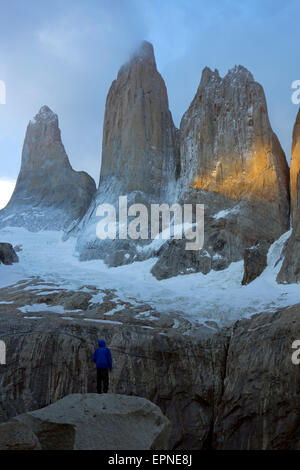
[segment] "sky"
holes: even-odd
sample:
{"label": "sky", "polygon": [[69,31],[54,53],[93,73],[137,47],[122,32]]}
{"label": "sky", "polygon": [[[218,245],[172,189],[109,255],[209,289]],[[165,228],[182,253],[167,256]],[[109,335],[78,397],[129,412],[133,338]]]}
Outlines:
{"label": "sky", "polygon": [[291,100],[293,81],[300,80],[299,20],[300,14],[300,2],[295,0],[142,0],[27,0],[0,1],[0,81],[5,83],[7,104],[0,104],[0,208],[4,206],[9,198],[20,168],[22,147],[28,122],[45,104],[58,114],[63,141],[73,169],[87,171],[98,183],[101,159],[102,126],[107,92],[120,67],[141,40],[145,39],[153,43],[158,68],[167,85],[170,109],[176,126],[195,95],[204,67],[217,68],[223,77],[234,65],[241,64],[248,68],[265,90],[271,124],[279,138],[289,162],[292,130],[298,108]]}

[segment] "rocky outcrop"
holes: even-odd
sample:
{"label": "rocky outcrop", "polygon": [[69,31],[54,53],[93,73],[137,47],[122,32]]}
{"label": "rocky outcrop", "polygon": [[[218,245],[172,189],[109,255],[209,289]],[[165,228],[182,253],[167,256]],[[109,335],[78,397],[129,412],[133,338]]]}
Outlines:
{"label": "rocky outcrop", "polygon": [[292,226],[293,228],[292,233],[288,241],[285,253],[285,257],[280,271],[276,280],[280,283],[291,283],[300,282],[300,204],[300,111],[298,111],[293,133],[292,154],[290,172],[291,199],[292,219]]}
{"label": "rocky outcrop", "polygon": [[252,319],[240,321],[236,325],[228,348],[226,374],[223,393],[214,427],[213,447],[219,449],[263,450],[261,449],[284,450],[299,449],[300,435],[299,421],[300,403],[300,367],[292,363],[292,354],[296,351],[292,347],[294,340],[300,338],[300,322],[299,317],[300,309],[299,305],[285,309],[274,314],[266,314],[256,315]]}
{"label": "rocky outcrop", "polygon": [[258,277],[263,272],[267,265],[267,256],[270,245],[270,243],[266,241],[262,241],[256,245],[245,250],[244,257],[244,275],[242,281],[242,285],[247,285]]}
{"label": "rocky outcrop", "polygon": [[42,450],[38,439],[27,424],[20,422],[12,421],[8,423],[4,423],[0,424],[0,450]]}
{"label": "rocky outcrop", "polygon": [[86,212],[95,193],[96,189],[94,181],[87,173],[73,171],[61,140],[61,134],[58,125],[58,117],[47,106],[43,106],[33,120],[29,122],[23,147],[21,167],[14,192],[8,204],[0,213],[0,227],[7,226],[24,227],[31,231],[46,230],[59,230],[67,228],[70,224],[80,220]]}
{"label": "rocky outcrop", "polygon": [[0,421],[5,421],[21,413],[39,409],[73,393],[96,393],[96,375],[91,356],[99,338],[105,338],[112,352],[114,365],[110,380],[109,392],[144,397],[158,405],[171,422],[171,432],[168,448],[180,449],[294,449],[299,441],[299,388],[300,384],[299,367],[292,363],[292,344],[300,335],[299,305],[276,312],[257,315],[250,319],[239,321],[230,328],[189,329],[182,332],[172,328],[162,330],[127,323],[111,324],[80,322],[79,319],[69,323],[59,318],[42,318],[38,321],[24,319],[9,306],[1,311],[1,338],[7,343],[7,366],[2,366],[0,380]]}
{"label": "rocky outcrop", "polygon": [[192,256],[182,250],[176,252],[181,261],[175,270],[173,256],[174,244],[167,243],[162,253],[164,259],[159,259],[153,271],[166,271],[166,277],[184,272],[200,271],[206,273],[211,269],[223,269],[233,261],[242,259],[244,250],[264,240],[275,240],[289,228],[289,170],[284,153],[276,136],[272,131],[268,117],[266,101],[262,87],[254,79],[251,73],[242,66],[238,66],[228,72],[224,78],[220,77],[217,70],[204,69],[198,90],[189,108],[183,116],[180,127],[180,148],[181,172],[178,197],[182,203],[201,203],[205,205],[205,241],[202,253]]}
{"label": "rocky outcrop", "polygon": [[109,393],[123,394],[147,398],[158,406],[171,422],[171,433],[168,447],[197,449],[206,445],[210,438],[210,429],[215,417],[216,405],[220,400],[222,394],[228,336],[227,330],[218,335],[217,328],[210,327],[201,332],[191,330],[184,335],[176,329],[169,328],[161,329],[136,325],[131,321],[115,324],[107,322],[94,323],[75,319],[71,322],[51,316],[37,320],[23,319],[19,313],[14,314],[6,308],[2,307],[5,313],[1,314],[1,338],[7,345],[6,366],[2,366],[0,380],[0,421],[5,421],[19,414],[38,409],[53,403],[67,395],[75,393],[96,393],[96,370],[91,358],[99,338],[104,338],[111,350],[113,358],[113,370],[110,376]]}
{"label": "rocky outcrop", "polygon": [[29,427],[37,437],[43,450],[167,450],[170,431],[170,422],[162,413],[159,407],[144,398],[112,394],[72,394],[49,406],[42,409],[17,416],[14,420]]}
{"label": "rocky outcrop", "polygon": [[156,67],[153,46],[147,42],[143,42],[126,64],[121,67],[116,80],[111,85],[106,102],[103,133],[100,183],[96,199],[90,208],[84,220],[79,226],[78,249],[81,259],[106,258],[107,253],[113,252],[113,259],[107,259],[107,263],[120,265],[137,259],[139,240],[99,240],[96,236],[96,224],[100,219],[96,215],[97,206],[104,203],[113,203],[118,211],[118,197],[128,196],[128,206],[137,203],[144,203],[147,207],[154,202],[166,202],[174,200],[176,179],[179,172],[179,160],[178,133],[174,125],[169,107],[166,86]]}
{"label": "rocky outcrop", "polygon": [[19,261],[19,259],[12,245],[8,243],[0,243],[0,264],[9,265],[11,265]]}

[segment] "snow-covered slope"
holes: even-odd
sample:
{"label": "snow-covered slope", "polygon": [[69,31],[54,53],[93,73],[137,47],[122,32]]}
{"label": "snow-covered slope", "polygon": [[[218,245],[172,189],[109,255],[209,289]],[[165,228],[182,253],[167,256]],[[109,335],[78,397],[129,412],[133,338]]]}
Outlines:
{"label": "snow-covered slope", "polygon": [[47,232],[33,233],[20,228],[5,228],[0,231],[0,239],[8,240],[13,244],[23,245],[23,251],[19,253],[20,262],[12,266],[0,266],[0,288],[33,277],[38,277],[51,284],[52,288],[59,287],[75,290],[83,286],[92,285],[102,289],[115,289],[117,298],[134,303],[146,303],[161,311],[171,315],[176,313],[182,315],[192,321],[215,320],[220,326],[262,311],[272,311],[280,307],[300,303],[300,291],[298,285],[280,285],[276,283],[276,277],[282,262],[277,263],[283,246],[290,233],[286,233],[270,247],[268,258],[268,266],[260,277],[247,286],[240,286],[243,275],[243,261],[232,263],[229,268],[223,271],[212,271],[206,275],[198,273],[175,277],[159,282],[149,273],[156,259],[151,259],[115,268],[108,268],[103,262],[98,260],[79,262],[78,257],[74,255],[75,240],[61,241],[61,232]]}

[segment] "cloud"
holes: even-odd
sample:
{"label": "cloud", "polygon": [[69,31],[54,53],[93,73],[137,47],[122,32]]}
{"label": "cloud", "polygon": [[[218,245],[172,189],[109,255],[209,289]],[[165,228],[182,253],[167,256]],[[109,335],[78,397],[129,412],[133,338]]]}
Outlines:
{"label": "cloud", "polygon": [[7,204],[9,201],[14,190],[16,184],[16,180],[4,179],[0,179],[0,209],[4,208]]}

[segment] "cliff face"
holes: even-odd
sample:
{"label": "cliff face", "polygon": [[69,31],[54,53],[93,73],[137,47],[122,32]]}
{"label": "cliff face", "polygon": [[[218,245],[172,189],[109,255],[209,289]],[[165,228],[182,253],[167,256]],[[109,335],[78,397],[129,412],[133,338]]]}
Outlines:
{"label": "cliff face", "polygon": [[291,205],[293,225],[295,227],[300,219],[300,177],[299,179],[300,171],[300,109],[297,115],[296,120],[293,131],[292,151],[290,171],[290,178],[291,200]]}
{"label": "cliff face", "polygon": [[13,195],[7,206],[0,213],[0,226],[21,226],[33,231],[44,229],[63,229],[71,223],[82,218],[88,208],[96,189],[93,179],[84,172],[76,172],[72,168],[62,143],[60,130],[58,124],[58,117],[47,106],[43,106],[34,119],[29,122],[23,147],[21,168]]}
{"label": "cliff face", "polygon": [[223,79],[216,70],[204,69],[198,90],[189,108],[183,116],[180,127],[180,146],[181,174],[178,186],[178,197],[181,202],[201,203],[205,205],[205,241],[203,250],[193,254],[185,252],[182,244],[177,241],[165,245],[161,251],[161,255],[152,272],[158,278],[170,277],[179,273],[200,271],[206,273],[213,269],[224,269],[232,262],[243,258],[244,250],[262,241],[272,242],[289,229],[289,170],[284,153],[276,136],[272,131],[268,117],[266,102],[262,87],[255,81],[251,73],[242,66],[238,66],[228,72]]}
{"label": "cliff face", "polygon": [[290,172],[291,201],[292,219],[292,233],[287,243],[284,260],[280,271],[276,280],[280,283],[289,283],[300,282],[300,203],[300,112],[299,110],[296,120],[293,131],[292,154]]}
{"label": "cliff face", "polygon": [[299,390],[300,382],[299,367],[292,363],[292,343],[300,334],[299,305],[273,313],[257,315],[251,319],[239,321],[230,329],[208,329],[206,334],[198,330],[189,330],[183,334],[170,327],[161,334],[155,329],[145,329],[124,320],[122,325],[91,323],[78,319],[71,322],[55,317],[27,320],[9,304],[5,311],[2,305],[0,316],[2,337],[7,346],[7,366],[2,366],[0,381],[0,420],[4,421],[18,414],[46,406],[71,393],[94,393],[96,389],[96,372],[91,356],[99,338],[105,338],[112,352],[114,368],[110,378],[110,392],[145,397],[157,404],[172,423],[172,430],[169,443],[171,449],[299,449]]}

